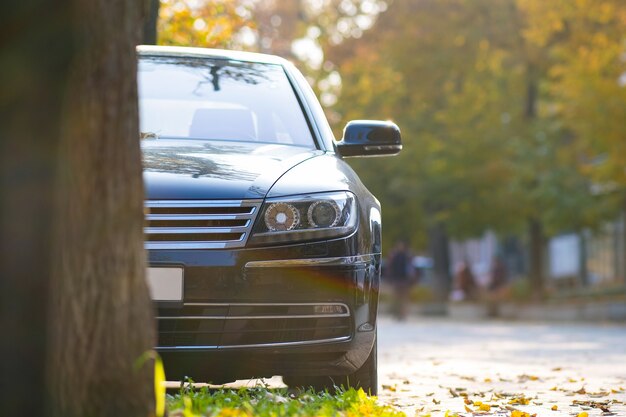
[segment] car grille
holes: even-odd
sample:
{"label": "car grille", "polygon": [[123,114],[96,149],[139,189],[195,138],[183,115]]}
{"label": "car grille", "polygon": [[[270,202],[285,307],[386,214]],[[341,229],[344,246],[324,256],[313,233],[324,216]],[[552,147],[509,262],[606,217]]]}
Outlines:
{"label": "car grille", "polygon": [[179,201],[173,200],[158,201],[151,200],[145,202],[145,249],[216,249],[242,247],[245,245],[259,208],[261,204],[261,200],[229,201],[220,200],[212,201],[188,200]]}
{"label": "car grille", "polygon": [[181,308],[161,308],[158,313],[159,349],[186,349],[287,346],[349,340],[351,336],[351,319],[348,307],[341,303],[304,303],[266,304],[260,303],[240,304],[187,303]]}

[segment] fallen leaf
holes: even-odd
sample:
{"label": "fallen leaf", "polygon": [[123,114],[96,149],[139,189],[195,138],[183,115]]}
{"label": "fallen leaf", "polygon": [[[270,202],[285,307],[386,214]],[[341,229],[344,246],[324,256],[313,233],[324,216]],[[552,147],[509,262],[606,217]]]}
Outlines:
{"label": "fallen leaf", "polygon": [[466,405],[464,407],[466,412],[470,412],[470,413],[474,411]]}
{"label": "fallen leaf", "polygon": [[551,408],[552,411],[556,411],[558,410],[558,406],[557,405],[553,405]]}
{"label": "fallen leaf", "polygon": [[508,404],[517,405],[528,405],[530,401],[530,399],[522,395],[522,396],[515,397],[510,400],[509,400]]}
{"label": "fallen leaf", "polygon": [[583,411],[583,412],[580,413],[576,416],[579,417],[588,417],[588,413]]}
{"label": "fallen leaf", "polygon": [[490,378],[485,378],[484,381],[486,383],[491,383],[492,381],[492,379]]}
{"label": "fallen leaf", "polygon": [[441,401],[439,401],[433,398],[432,401],[433,403],[438,405],[439,403],[440,405]]}
{"label": "fallen leaf", "polygon": [[557,372],[562,370],[562,368],[560,367],[556,367],[551,370]]}
{"label": "fallen leaf", "polygon": [[571,404],[576,405],[583,407],[596,408],[601,410],[604,412],[610,412],[609,403],[608,401],[602,402],[590,401],[586,401],[574,400]]}
{"label": "fallen leaf", "polygon": [[487,411],[487,412],[491,410],[491,406],[488,404],[484,404],[484,403],[480,405],[479,408],[482,411]]}

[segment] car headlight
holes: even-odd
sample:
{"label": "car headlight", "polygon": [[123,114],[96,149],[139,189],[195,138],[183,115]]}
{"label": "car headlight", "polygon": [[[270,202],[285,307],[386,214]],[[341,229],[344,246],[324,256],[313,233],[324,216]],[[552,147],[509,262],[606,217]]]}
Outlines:
{"label": "car headlight", "polygon": [[267,199],[263,205],[248,243],[252,245],[267,244],[279,244],[289,242],[325,239],[348,235],[356,229],[357,221],[357,212],[355,196],[349,192],[333,192],[327,193],[311,194]]}

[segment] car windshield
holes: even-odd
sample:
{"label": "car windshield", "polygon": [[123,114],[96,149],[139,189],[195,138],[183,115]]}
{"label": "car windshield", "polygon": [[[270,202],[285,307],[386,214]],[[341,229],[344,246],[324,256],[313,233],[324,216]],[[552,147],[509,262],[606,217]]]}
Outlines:
{"label": "car windshield", "polygon": [[314,147],[314,141],[300,105],[282,65],[245,62],[206,58],[145,56],[140,58],[138,75],[141,139],[155,139],[162,138],[239,141],[272,143]]}

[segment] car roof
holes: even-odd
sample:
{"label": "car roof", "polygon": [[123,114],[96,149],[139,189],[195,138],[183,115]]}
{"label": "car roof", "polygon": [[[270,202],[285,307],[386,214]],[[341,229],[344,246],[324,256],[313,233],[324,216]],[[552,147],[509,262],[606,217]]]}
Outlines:
{"label": "car roof", "polygon": [[186,56],[215,58],[248,62],[260,63],[277,64],[285,66],[289,61],[277,56],[258,53],[217,49],[190,47],[166,46],[144,45],[139,45],[136,52],[141,56]]}

